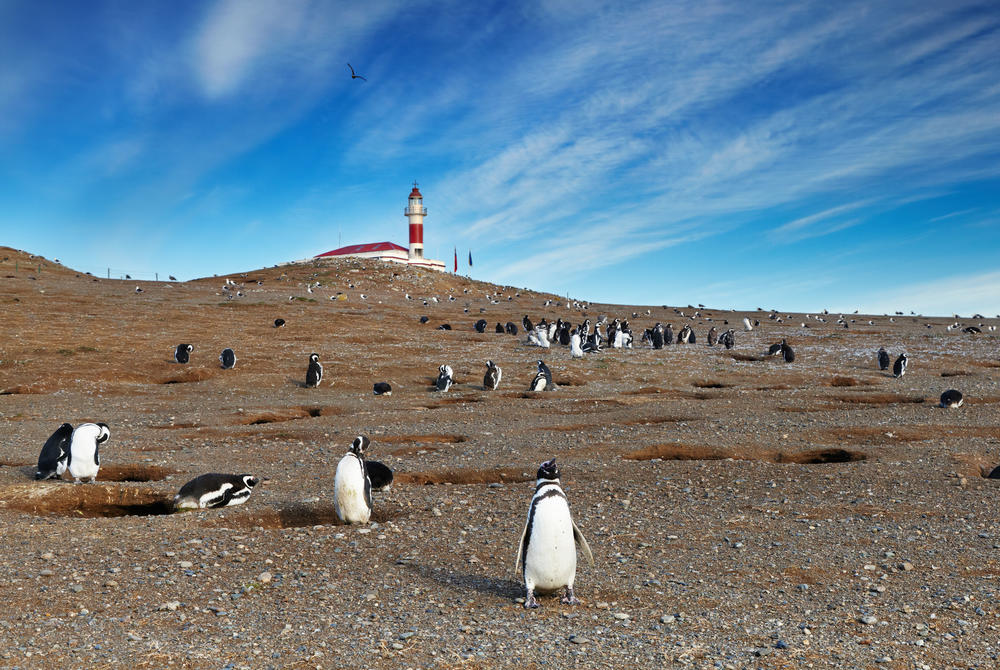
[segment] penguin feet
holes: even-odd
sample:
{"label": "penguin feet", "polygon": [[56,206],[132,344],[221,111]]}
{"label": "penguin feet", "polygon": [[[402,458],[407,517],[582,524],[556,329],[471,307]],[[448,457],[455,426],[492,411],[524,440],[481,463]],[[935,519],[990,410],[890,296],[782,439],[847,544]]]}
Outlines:
{"label": "penguin feet", "polygon": [[565,596],[561,599],[561,603],[569,605],[578,605],[582,602],[577,598],[575,596],[572,588],[567,588]]}
{"label": "penguin feet", "polygon": [[534,609],[539,607],[539,604],[536,599],[533,591],[529,590],[526,595],[524,606],[527,609]]}

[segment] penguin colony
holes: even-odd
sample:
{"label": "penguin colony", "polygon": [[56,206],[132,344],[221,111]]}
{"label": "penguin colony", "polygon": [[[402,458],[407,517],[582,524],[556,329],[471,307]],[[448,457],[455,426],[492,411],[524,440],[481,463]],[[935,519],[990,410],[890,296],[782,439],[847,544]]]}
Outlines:
{"label": "penguin colony", "polygon": [[[565,589],[564,604],[579,604],[574,591],[577,550],[593,565],[591,549],[572,517],[554,458],[541,464],[518,549],[516,567],[526,587],[525,608],[538,608],[536,595]],[[339,520],[353,525],[369,522],[373,510],[372,491],[387,490],[393,479],[393,471],[384,464],[366,459],[372,441],[366,436],[358,436],[337,465],[334,481],[334,507]],[[105,423],[84,423],[76,428],[65,422],[50,436],[41,449],[35,476],[37,480],[57,478],[68,472],[75,482],[96,480],[100,466],[99,446],[110,438],[110,430]],[[573,359],[606,349],[630,349],[634,345],[628,320],[600,318],[593,325],[589,319],[575,327],[559,318],[554,324],[543,318],[536,326],[526,314],[521,321],[530,345],[549,349],[553,343],[569,347]],[[219,508],[244,504],[260,481],[255,475],[208,473],[187,481],[174,498],[175,510]],[[657,323],[644,332],[641,342],[656,350],[672,344],[695,344],[698,338],[690,325],[683,323],[675,338],[672,324]],[[552,373],[540,358],[529,391],[553,389]],[[735,346],[734,328],[720,333],[713,324],[706,337],[709,348],[721,343],[728,350]],[[321,384],[323,372],[318,353],[310,354],[305,387],[316,388]],[[502,370],[493,360],[487,360],[483,390],[497,390],[502,378]],[[441,364],[435,386],[438,391],[447,392],[454,383],[452,366]],[[785,339],[769,348],[768,355],[780,355],[787,364],[795,361],[795,353]],[[940,407],[961,408],[963,393],[953,389],[941,394]],[[175,346],[174,359],[177,364],[188,364],[194,346],[186,343]],[[233,349],[225,348],[218,359],[223,369],[234,369],[237,360]],[[901,354],[891,369],[895,378],[905,375],[907,354]],[[876,353],[879,370],[889,369],[890,355],[883,347]],[[496,323],[495,332],[518,335],[516,323]],[[391,385],[382,381],[373,386],[374,395],[391,395]],[[472,326],[477,333],[484,333],[489,324],[481,318]],[[751,332],[761,323],[744,318],[744,331]],[[275,329],[286,325],[283,319],[274,320]],[[971,334],[982,331],[969,326],[962,331]],[[988,476],[1000,478],[1000,466]],[[439,329],[450,330],[451,326],[444,323]],[[771,314],[771,319],[781,322],[781,318]]]}

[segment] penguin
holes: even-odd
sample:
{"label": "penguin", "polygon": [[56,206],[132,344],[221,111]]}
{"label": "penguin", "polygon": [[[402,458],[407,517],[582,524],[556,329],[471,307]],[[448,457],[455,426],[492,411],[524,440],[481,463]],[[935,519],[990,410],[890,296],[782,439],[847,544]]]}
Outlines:
{"label": "penguin", "polygon": [[551,372],[543,360],[538,360],[537,363],[538,372],[544,375],[547,383],[550,387],[552,384],[552,376]]}
{"label": "penguin", "polygon": [[795,354],[793,350],[787,343],[785,339],[782,339],[780,346],[780,351],[785,362],[788,363],[794,362],[795,358]]}
{"label": "penguin", "polygon": [[530,332],[534,330],[534,326],[526,314],[522,320],[522,325],[525,331],[526,332]]}
{"label": "penguin", "polygon": [[439,392],[447,392],[453,383],[453,369],[447,364],[439,366],[439,374],[436,381],[436,387]]}
{"label": "penguin", "polygon": [[708,332],[707,337],[707,343],[709,347],[714,347],[718,340],[718,336],[716,327],[712,326]]}
{"label": "penguin", "polygon": [[518,330],[517,325],[512,322],[508,321],[505,326],[506,333],[515,336],[518,334]]}
{"label": "penguin", "polygon": [[190,359],[190,354],[193,350],[193,346],[189,344],[178,344],[176,348],[175,347],[174,360],[179,364],[187,364]]}
{"label": "penguin", "polygon": [[233,369],[237,361],[234,351],[230,348],[226,348],[221,353],[219,358],[222,369]]}
{"label": "penguin", "polygon": [[446,323],[447,324],[442,324],[436,329],[439,330],[443,330],[448,331],[452,330],[452,329],[451,325]]}
{"label": "penguin", "polygon": [[528,392],[540,392],[545,390],[547,382],[544,372],[538,371],[529,386]]}
{"label": "penguin", "polygon": [[907,357],[905,353],[902,353],[893,364],[893,376],[897,378],[901,377],[905,374],[907,363]]}
{"label": "penguin", "polygon": [[571,355],[574,358],[581,358],[584,356],[584,352],[581,347],[581,339],[579,333],[574,329],[571,335],[570,341]]}
{"label": "penguin", "polygon": [[877,351],[877,358],[879,370],[887,370],[890,365],[890,358],[888,353],[883,346]]}
{"label": "penguin", "polygon": [[574,593],[577,548],[581,549],[588,562],[593,565],[594,561],[588,542],[573,520],[569,509],[568,500],[561,486],[554,458],[541,464],[537,474],[536,488],[529,509],[525,526],[519,543],[515,571],[521,573],[526,589],[524,608],[535,608],[539,606],[534,592],[544,593],[566,588],[566,593],[561,602],[570,605],[580,604]]}
{"label": "penguin", "polygon": [[486,361],[487,370],[484,377],[484,390],[496,390],[498,387],[502,377],[502,370],[491,360]]}
{"label": "penguin", "polygon": [[748,318],[744,317],[742,322],[743,322],[744,329],[747,333],[753,330],[753,326]]}
{"label": "penguin", "polygon": [[318,354],[312,353],[309,357],[309,362],[306,375],[306,388],[313,388],[318,387],[321,382],[323,374],[323,369],[320,363]]}
{"label": "penguin", "polygon": [[[722,342],[727,350],[731,349],[735,346],[735,342],[734,329],[728,329],[720,338],[720,342]],[[725,339],[723,342],[723,336]]]}
{"label": "penguin", "polygon": [[674,335],[671,324],[667,324],[664,330],[664,345],[672,345],[674,342]]}
{"label": "penguin", "polygon": [[995,467],[987,476],[987,478],[996,479],[1000,479],[1000,466]]}
{"label": "penguin", "polygon": [[80,483],[80,479],[87,479],[91,482],[95,481],[100,467],[99,445],[107,441],[111,435],[108,426],[103,423],[86,423],[76,427],[72,434],[71,438],[67,468],[75,483]]}
{"label": "penguin", "polygon": [[340,461],[336,469],[334,494],[335,500],[335,512],[342,522],[350,524],[364,524],[369,521],[372,509],[371,488],[371,481],[365,467],[364,454],[371,442],[367,436],[358,436],[354,440],[349,451]]}
{"label": "penguin", "polygon": [[497,323],[495,327],[495,331],[497,334],[501,334],[505,333],[505,330],[503,325],[498,322]]}
{"label": "penguin", "polygon": [[373,389],[373,394],[377,396],[380,395],[392,395],[392,389],[390,384],[386,382],[379,382],[374,384]]}
{"label": "penguin", "polygon": [[64,422],[47,440],[43,446],[39,456],[35,479],[42,480],[61,477],[67,468],[70,449],[70,443],[73,431],[72,425]]}
{"label": "penguin", "polygon": [[279,328],[283,327],[286,323],[284,319],[278,318],[274,320],[274,328]]}
{"label": "penguin", "polygon": [[391,469],[381,462],[369,460],[364,461],[365,472],[369,479],[372,491],[379,491],[388,490],[393,480],[393,473]]}
{"label": "penguin", "polygon": [[484,319],[480,319],[474,324],[474,328],[477,333],[484,333],[486,329],[487,325],[487,321]]}
{"label": "penguin", "polygon": [[776,356],[782,352],[782,346],[779,342],[771,345],[768,350],[767,353],[768,356]]}
{"label": "penguin", "polygon": [[963,403],[963,394],[957,390],[952,389],[944,392],[940,398],[940,407],[945,408],[959,408]]}
{"label": "penguin", "polygon": [[253,489],[259,482],[258,478],[249,474],[231,474],[210,473],[199,476],[183,485],[174,498],[174,510],[217,508],[243,504],[249,497]]}
{"label": "penguin", "polygon": [[419,321],[421,324],[425,324],[429,321],[429,317],[425,316],[421,316],[419,320]]}

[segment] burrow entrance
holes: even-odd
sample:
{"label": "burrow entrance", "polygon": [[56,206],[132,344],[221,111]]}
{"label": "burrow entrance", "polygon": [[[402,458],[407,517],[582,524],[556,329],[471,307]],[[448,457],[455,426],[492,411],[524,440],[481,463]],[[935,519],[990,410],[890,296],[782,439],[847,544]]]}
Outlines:
{"label": "burrow entrance", "polygon": [[6,507],[39,516],[54,516],[88,518],[163,515],[173,513],[172,499],[161,492],[137,487],[121,487],[112,485],[55,483],[42,485],[43,491],[36,485],[24,497],[14,496],[14,500],[8,499]]}
{"label": "burrow entrance", "polygon": [[714,447],[680,444],[660,444],[649,446],[622,456],[628,460],[645,461],[654,459],[669,460],[722,460],[727,459],[761,461],[784,464],[821,464],[857,462],[867,460],[867,455],[863,452],[839,448],[809,450],[795,453],[777,452],[749,452],[728,448]]}

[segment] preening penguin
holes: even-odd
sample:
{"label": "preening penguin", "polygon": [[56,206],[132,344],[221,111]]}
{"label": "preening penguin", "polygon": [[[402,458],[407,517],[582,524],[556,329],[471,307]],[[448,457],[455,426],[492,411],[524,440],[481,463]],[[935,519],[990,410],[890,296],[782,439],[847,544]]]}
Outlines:
{"label": "preening penguin", "polygon": [[232,348],[227,348],[222,351],[219,358],[222,369],[230,369],[234,368],[237,359]]}
{"label": "preening penguin", "polygon": [[715,346],[718,340],[718,336],[716,327],[712,326],[708,332],[707,337],[707,342],[708,346],[713,347]]}
{"label": "preening penguin", "polygon": [[189,344],[178,344],[176,348],[175,347],[174,360],[179,364],[187,364],[190,359],[190,354],[193,350],[193,346]]}
{"label": "preening penguin", "polygon": [[439,374],[436,381],[436,387],[439,392],[447,392],[453,383],[453,369],[448,365],[447,364],[439,366]]}
{"label": "preening penguin", "polygon": [[110,436],[109,427],[103,423],[86,423],[77,427],[72,433],[67,468],[75,483],[80,483],[80,479],[87,479],[91,482],[95,481],[100,468],[99,445],[107,441]]}
{"label": "preening penguin", "polygon": [[553,459],[541,464],[538,471],[535,492],[529,508],[526,524],[519,543],[515,572],[521,572],[526,589],[525,608],[538,608],[535,591],[542,593],[551,592],[565,587],[566,595],[561,601],[565,604],[580,604],[573,591],[576,568],[576,551],[578,546],[592,566],[594,563],[592,553],[584,536],[572,519],[567,498],[561,487],[558,470]]}
{"label": "preening penguin", "polygon": [[877,351],[877,358],[879,370],[887,370],[890,365],[890,358],[888,353],[883,346]]}
{"label": "preening penguin", "polygon": [[390,384],[386,382],[379,382],[374,384],[373,389],[373,395],[392,395],[392,389]]}
{"label": "preening penguin", "polygon": [[779,342],[771,345],[768,350],[767,353],[768,356],[776,356],[782,352],[782,346]]}
{"label": "preening penguin", "polygon": [[312,353],[309,358],[309,362],[306,375],[306,388],[316,388],[321,382],[323,374],[323,369],[320,363],[318,354]]}
{"label": "preening penguin", "polygon": [[60,477],[67,469],[70,450],[70,444],[74,428],[68,423],[63,423],[48,439],[43,446],[39,456],[35,477],[36,481]]}
{"label": "preening penguin", "polygon": [[547,382],[544,372],[538,371],[529,386],[529,391],[534,392],[538,392],[542,391],[546,388]]}
{"label": "preening penguin", "polygon": [[487,370],[484,377],[484,389],[489,390],[496,390],[498,387],[502,377],[502,370],[491,360],[486,361]]}
{"label": "preening penguin", "polygon": [[340,520],[349,524],[366,524],[370,518],[372,507],[371,491],[372,484],[365,466],[364,454],[370,444],[370,440],[365,436],[358,436],[352,443],[350,450],[340,461],[336,469],[335,482],[335,511]]}
{"label": "preening penguin", "polygon": [[393,480],[393,473],[391,469],[381,462],[369,460],[364,460],[365,470],[370,482],[372,491],[377,491],[388,490]]}
{"label": "preening penguin", "polygon": [[487,325],[487,321],[484,319],[479,319],[474,325],[475,331],[479,333],[484,333],[486,329]]}
{"label": "preening penguin", "polygon": [[183,485],[174,498],[174,510],[216,508],[243,504],[249,497],[254,487],[259,483],[259,479],[249,474],[231,474],[209,473],[197,477]]}
{"label": "preening penguin", "polygon": [[902,377],[905,373],[907,365],[907,357],[905,353],[902,353],[893,364],[893,376],[897,378]]}
{"label": "preening penguin", "polygon": [[283,327],[286,323],[284,319],[278,318],[274,320],[274,326],[275,328],[279,328]]}
{"label": "preening penguin", "polygon": [[544,376],[548,385],[551,386],[552,384],[552,376],[551,372],[543,360],[538,360],[537,363],[538,372]]}
{"label": "preening penguin", "polygon": [[574,358],[581,358],[584,356],[584,352],[581,347],[581,338],[578,332],[574,329],[570,337],[571,356]]}
{"label": "preening penguin", "polygon": [[940,407],[947,408],[958,408],[964,403],[963,394],[957,390],[952,389],[944,392],[940,398]]}
{"label": "preening penguin", "polygon": [[787,343],[785,339],[782,339],[780,346],[780,351],[785,362],[788,363],[794,362],[795,358],[795,354],[793,350]]}

